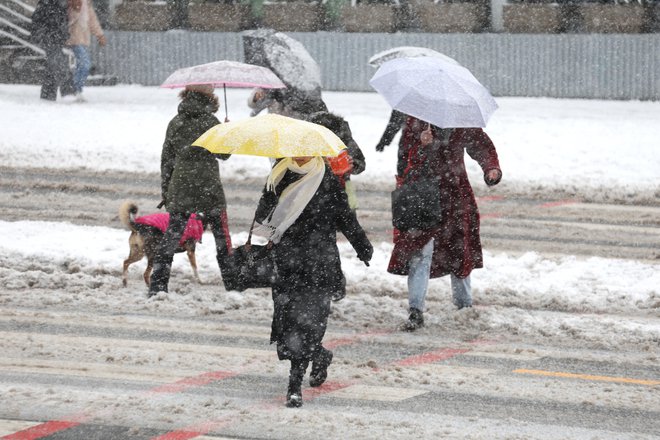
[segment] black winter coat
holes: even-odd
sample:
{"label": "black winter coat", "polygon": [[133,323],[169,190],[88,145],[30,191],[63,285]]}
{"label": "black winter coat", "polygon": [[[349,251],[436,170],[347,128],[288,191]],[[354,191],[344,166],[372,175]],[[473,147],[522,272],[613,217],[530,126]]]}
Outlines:
{"label": "black winter coat", "polygon": [[[280,359],[301,358],[311,359],[320,344],[324,334],[332,297],[343,297],[345,293],[345,278],[342,271],[337,241],[337,229],[345,235],[361,259],[368,261],[374,249],[349,206],[346,194],[328,166],[319,188],[299,217],[286,231],[279,242],[272,247],[272,255],[276,269],[276,278],[273,288],[274,312],[271,342],[277,342]],[[257,221],[262,222],[277,204],[277,194],[264,190],[256,215]],[[288,171],[276,189],[278,194],[301,176]],[[299,342],[292,344],[293,338]]]}
{"label": "black winter coat", "polygon": [[227,207],[219,171],[218,158],[225,160],[230,155],[216,155],[201,147],[190,146],[196,139],[209,129],[220,123],[213,113],[218,110],[216,97],[196,92],[186,91],[178,108],[178,114],[171,121],[168,126],[161,156],[161,180],[162,196],[168,212],[189,214],[198,212],[216,216]]}
{"label": "black winter coat", "polygon": [[69,38],[67,7],[67,0],[39,0],[31,17],[32,22],[30,28],[31,35],[30,40],[39,47],[62,47]]}

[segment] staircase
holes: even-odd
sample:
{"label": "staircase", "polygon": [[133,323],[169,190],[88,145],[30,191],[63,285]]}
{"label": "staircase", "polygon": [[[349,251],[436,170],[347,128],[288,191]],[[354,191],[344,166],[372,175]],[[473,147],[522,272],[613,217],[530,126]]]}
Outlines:
{"label": "staircase", "polygon": [[34,7],[25,0],[3,0],[0,4],[0,83],[39,83],[44,68],[45,60],[45,55],[43,50],[29,42],[30,34],[29,30],[30,20]]}
{"label": "staircase", "polygon": [[[30,18],[37,0],[0,0],[0,83],[39,84],[44,70],[45,62],[45,52],[40,48],[29,42],[30,36],[29,27],[31,22]],[[93,65],[86,85],[114,85],[118,82],[116,77],[98,74]],[[75,59],[70,49],[64,47],[63,51],[67,56],[71,71],[75,66]]]}

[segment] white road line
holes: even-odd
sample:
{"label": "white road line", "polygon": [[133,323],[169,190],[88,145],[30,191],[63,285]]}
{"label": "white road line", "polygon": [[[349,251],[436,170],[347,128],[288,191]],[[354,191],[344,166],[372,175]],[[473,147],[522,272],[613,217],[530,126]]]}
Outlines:
{"label": "white road line", "polygon": [[428,391],[405,388],[400,388],[381,386],[354,385],[335,391],[325,394],[328,396],[339,398],[355,400],[384,401],[382,402],[396,402],[401,401],[427,393]]}
{"label": "white road line", "polygon": [[247,358],[275,358],[274,351],[212,345],[207,345],[184,343],[177,343],[130,339],[93,337],[16,332],[0,332],[0,340],[12,341],[14,344],[21,343],[27,346],[31,345],[40,344],[47,346],[58,343],[73,346],[111,347],[116,348],[148,350],[173,351],[184,353],[201,353],[220,356]]}
{"label": "white road line", "polygon": [[12,420],[0,419],[0,437],[8,435],[41,424],[42,422],[21,421],[17,420]]}

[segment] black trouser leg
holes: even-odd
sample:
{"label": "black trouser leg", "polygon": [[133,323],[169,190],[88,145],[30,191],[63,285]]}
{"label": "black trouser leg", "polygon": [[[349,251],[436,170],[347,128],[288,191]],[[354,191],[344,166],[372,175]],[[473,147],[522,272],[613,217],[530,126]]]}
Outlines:
{"label": "black trouser leg", "polygon": [[172,261],[188,220],[188,215],[177,213],[170,213],[169,225],[159,245],[154,260],[154,264],[150,282],[149,293],[151,295],[161,291],[167,292]]}
{"label": "black trouser leg", "polygon": [[66,59],[61,46],[44,47],[46,54],[46,60],[45,69],[43,73],[41,92],[40,95],[41,99],[55,101],[57,97],[57,91],[63,79]]}
{"label": "black trouser leg", "polygon": [[301,389],[302,383],[308,364],[308,360],[291,359],[291,366],[289,376],[289,383],[287,393],[287,406],[292,407],[298,407],[302,406],[302,393]]}

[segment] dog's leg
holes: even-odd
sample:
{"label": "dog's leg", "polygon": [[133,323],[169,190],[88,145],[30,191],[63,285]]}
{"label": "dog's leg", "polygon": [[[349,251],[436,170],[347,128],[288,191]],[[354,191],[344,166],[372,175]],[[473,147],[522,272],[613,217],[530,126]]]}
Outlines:
{"label": "dog's leg", "polygon": [[144,256],[141,241],[137,233],[132,232],[129,238],[129,243],[130,253],[127,259],[123,261],[122,283],[124,287],[127,287],[128,277],[128,269],[130,265],[141,260]]}
{"label": "dog's leg", "polygon": [[144,279],[145,282],[147,286],[150,286],[150,279],[153,267],[153,258],[148,258],[148,260],[147,267],[143,275]]}
{"label": "dog's leg", "polygon": [[196,263],[195,248],[195,244],[190,245],[186,242],[186,250],[193,272],[195,280],[200,284],[203,284],[198,274],[197,264]]}

